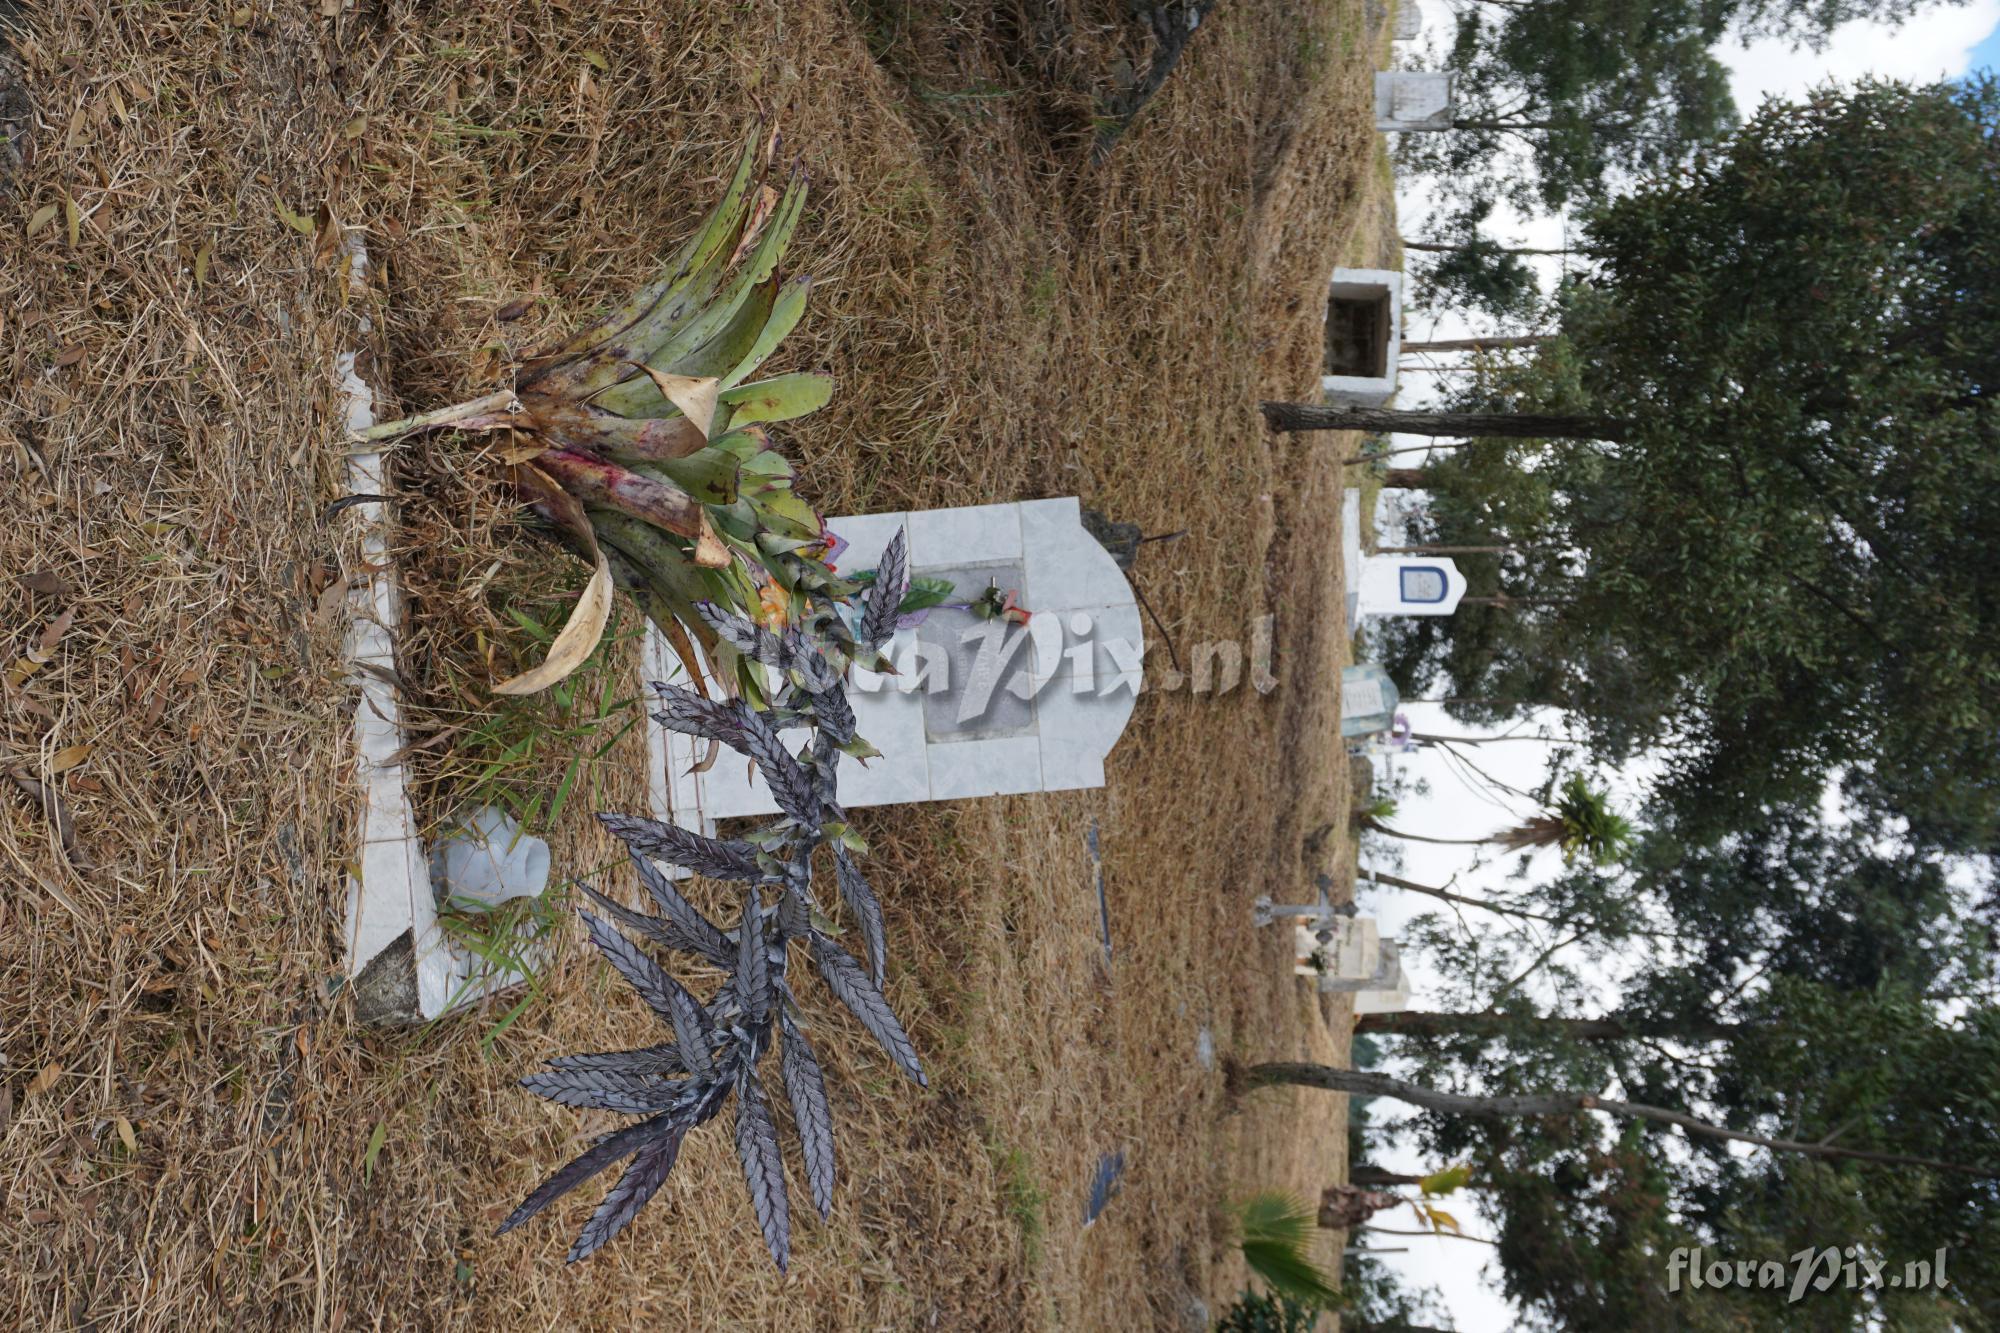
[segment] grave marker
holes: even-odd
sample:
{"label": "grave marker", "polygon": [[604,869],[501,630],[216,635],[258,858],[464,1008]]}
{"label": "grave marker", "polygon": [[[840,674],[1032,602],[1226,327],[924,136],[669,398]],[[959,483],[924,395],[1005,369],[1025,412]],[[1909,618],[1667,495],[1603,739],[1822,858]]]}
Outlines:
{"label": "grave marker", "polygon": [[[898,674],[851,671],[850,694],[860,733],[883,753],[865,766],[850,759],[839,768],[839,800],[848,807],[1102,786],[1104,758],[1125,728],[1138,693],[1145,638],[1136,597],[1111,555],[1083,527],[1078,500],[1073,498],[829,519],[826,526],[849,544],[838,560],[841,570],[873,569],[897,529],[908,530],[912,574],[950,578],[956,603],[975,601],[989,586],[1015,591],[1032,615],[1026,627],[979,619],[968,610],[936,608],[916,627],[900,629],[886,648]],[[777,807],[762,779],[736,756],[726,755],[704,774],[690,771],[705,749],[649,723],[650,743],[667,761],[653,767],[657,815],[698,830],[721,818],[772,814]],[[676,683],[680,673],[673,669],[650,677]]]}
{"label": "grave marker", "polygon": [[1375,119],[1378,132],[1418,132],[1451,130],[1454,125],[1453,75],[1449,73],[1413,71],[1379,71],[1375,78]]}
{"label": "grave marker", "polygon": [[1393,726],[1400,697],[1399,688],[1383,669],[1371,662],[1343,668],[1341,687],[1341,735],[1345,738],[1364,736],[1387,730]]}
{"label": "grave marker", "polygon": [[1358,614],[1419,615],[1452,615],[1466,591],[1467,581],[1450,557],[1400,555],[1372,557],[1364,565],[1360,582]]}
{"label": "grave marker", "polygon": [[1330,280],[1326,334],[1326,357],[1321,383],[1322,396],[1330,403],[1358,407],[1381,407],[1395,393],[1402,332],[1402,274],[1393,270],[1337,268]]}

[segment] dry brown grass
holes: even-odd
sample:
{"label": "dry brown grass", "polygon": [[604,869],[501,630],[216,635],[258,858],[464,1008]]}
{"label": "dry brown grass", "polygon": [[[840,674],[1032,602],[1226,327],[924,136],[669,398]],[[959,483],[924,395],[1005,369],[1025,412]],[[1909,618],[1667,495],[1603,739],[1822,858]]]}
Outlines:
{"label": "dry brown grass", "polygon": [[[1108,164],[1089,167],[1090,105],[1124,40],[1121,4],[944,7],[879,0],[629,5],[190,9],[51,0],[22,47],[39,124],[34,162],[14,185],[20,214],[59,204],[53,222],[0,250],[0,467],[24,513],[0,531],[9,660],[66,609],[76,613],[48,663],[0,700],[0,757],[54,786],[76,831],[68,858],[41,809],[8,793],[0,823],[0,1309],[20,1328],[1133,1328],[1174,1326],[1187,1292],[1222,1301],[1241,1283],[1223,1205],[1260,1186],[1312,1192],[1343,1168],[1340,1099],[1269,1093],[1235,1114],[1193,1050],[1205,1023],[1223,1055],[1343,1057],[1345,1047],[1286,968],[1288,941],[1249,930],[1249,899],[1310,883],[1302,838],[1346,808],[1332,685],[1346,649],[1321,612],[1339,596],[1337,440],[1273,440],[1254,405],[1314,383],[1321,283],[1359,221],[1373,147],[1360,5],[1224,6]],[[1145,548],[1138,576],[1183,653],[1276,615],[1276,691],[1146,697],[1100,791],[870,812],[862,822],[891,924],[891,994],[935,1072],[930,1093],[909,1089],[836,1017],[821,1027],[842,1129],[844,1179],[832,1223],[804,1225],[785,1281],[757,1247],[725,1134],[700,1135],[654,1206],[609,1252],[574,1270],[560,1256],[589,1199],[499,1241],[490,1228],[522,1192],[601,1125],[511,1087],[542,1056],[632,1042],[645,1022],[586,956],[566,944],[538,1004],[481,1055],[495,1009],[412,1035],[360,1030],[330,990],[353,826],[346,699],[324,588],[357,572],[340,523],[321,519],[343,476],[330,367],[357,315],[281,208],[362,228],[380,265],[381,381],[414,408],[482,389],[508,358],[628,283],[696,217],[747,107],[776,114],[817,187],[794,257],[822,280],[791,360],[834,369],[843,392],[792,437],[809,487],[831,512],[1066,494],[1184,541]],[[576,586],[576,574],[515,538],[496,494],[461,444],[414,444],[398,464],[411,609],[404,665],[422,736],[478,719],[516,641],[495,608]],[[1081,1228],[1083,1191],[1098,1153],[1122,1145],[1130,1160],[1124,1190],[1097,1227]],[[1085,834],[1099,827],[1118,961],[1102,966]],[[607,853],[577,805],[549,833],[563,866],[590,866]],[[640,805],[631,745],[590,775],[610,802]],[[432,814],[451,798],[452,769],[432,762],[422,794]],[[544,299],[518,324],[494,322],[503,302],[536,291]],[[88,762],[54,776],[58,752],[87,742]],[[11,579],[43,570],[63,589],[35,593]]]}

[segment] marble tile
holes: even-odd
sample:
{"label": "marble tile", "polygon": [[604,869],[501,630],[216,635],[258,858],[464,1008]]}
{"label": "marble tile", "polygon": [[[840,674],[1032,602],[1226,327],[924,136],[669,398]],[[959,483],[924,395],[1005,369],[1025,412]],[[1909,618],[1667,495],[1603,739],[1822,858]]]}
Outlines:
{"label": "marble tile", "polygon": [[1134,600],[1130,585],[1112,557],[1081,525],[1079,501],[1073,496],[1059,499],[1024,502],[1019,506],[1023,555],[1026,566],[1025,604],[1033,611],[1061,611],[1130,602]]}
{"label": "marble tile", "polygon": [[912,512],[908,517],[913,567],[919,572],[928,572],[932,567],[1021,560],[1023,552],[1019,505],[1004,504]]}
{"label": "marble tile", "polygon": [[884,753],[865,765],[846,757],[840,763],[838,794],[842,804],[853,807],[930,800],[930,748],[925,738],[922,702],[919,698],[891,693],[853,698],[859,734]]}
{"label": "marble tile", "polygon": [[848,543],[848,547],[834,562],[841,571],[857,571],[875,568],[879,563],[881,555],[897,531],[905,527],[910,515],[899,513],[889,513],[831,517],[826,522],[826,526]]}
{"label": "marble tile", "polygon": [[1016,793],[1038,790],[1042,784],[1041,745],[1036,736],[1021,736],[929,746],[931,799],[943,800]]}

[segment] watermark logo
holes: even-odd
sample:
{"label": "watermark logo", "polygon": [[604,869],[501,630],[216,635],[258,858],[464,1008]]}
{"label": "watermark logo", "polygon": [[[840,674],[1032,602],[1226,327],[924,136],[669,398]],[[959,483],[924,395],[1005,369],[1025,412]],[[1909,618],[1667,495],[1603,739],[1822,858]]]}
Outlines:
{"label": "watermark logo", "polygon": [[1939,1247],[1932,1258],[1909,1260],[1898,1270],[1855,1246],[1800,1249],[1787,1260],[1708,1260],[1704,1248],[1675,1248],[1669,1257],[1667,1291],[1708,1287],[1786,1289],[1788,1304],[1802,1300],[1808,1291],[1826,1292],[1837,1285],[1848,1291],[1879,1289],[1942,1289],[1948,1285],[1946,1274],[1947,1249]]}
{"label": "watermark logo", "polygon": [[1272,670],[1275,617],[1267,615],[1252,620],[1245,640],[1223,639],[1195,644],[1186,673],[1167,664],[1151,646],[1108,631],[1087,611],[1035,613],[1024,626],[991,619],[963,624],[935,617],[916,630],[899,633],[886,650],[894,674],[853,668],[850,684],[858,694],[917,693],[947,704],[956,724],[973,724],[989,717],[1003,696],[1023,703],[1054,691],[1099,697],[1188,690],[1197,695],[1227,695],[1243,684],[1266,695],[1278,685]]}

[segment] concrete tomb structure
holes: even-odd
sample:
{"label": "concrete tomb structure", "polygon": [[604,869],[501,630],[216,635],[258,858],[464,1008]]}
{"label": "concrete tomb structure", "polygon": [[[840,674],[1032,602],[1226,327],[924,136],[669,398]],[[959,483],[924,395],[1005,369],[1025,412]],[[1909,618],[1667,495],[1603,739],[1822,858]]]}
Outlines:
{"label": "concrete tomb structure", "polygon": [[1332,404],[1353,407],[1380,407],[1387,403],[1395,391],[1402,332],[1402,274],[1393,270],[1336,268],[1330,283],[1326,329],[1326,356],[1321,385],[1323,399]]}

